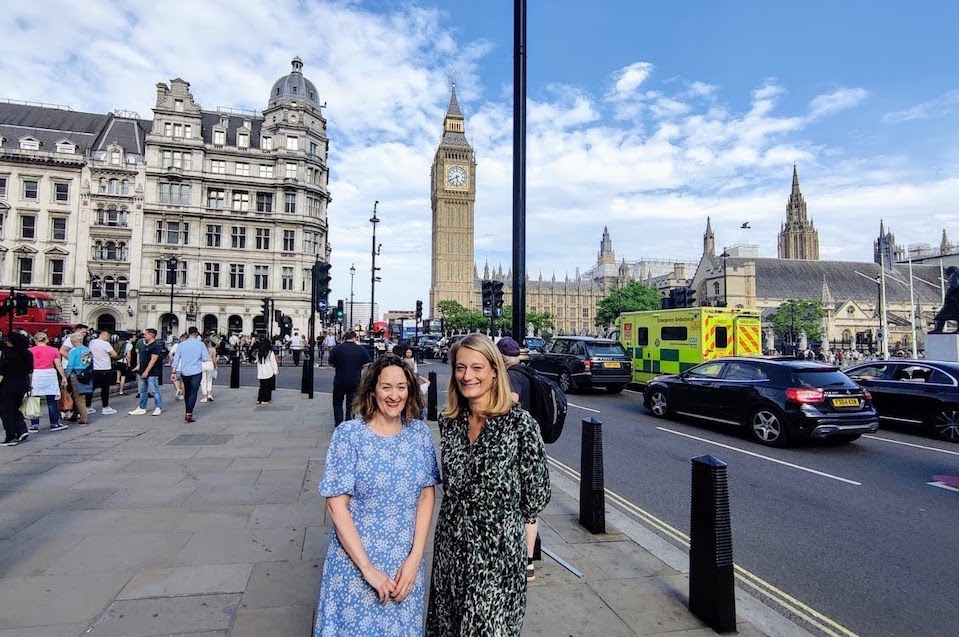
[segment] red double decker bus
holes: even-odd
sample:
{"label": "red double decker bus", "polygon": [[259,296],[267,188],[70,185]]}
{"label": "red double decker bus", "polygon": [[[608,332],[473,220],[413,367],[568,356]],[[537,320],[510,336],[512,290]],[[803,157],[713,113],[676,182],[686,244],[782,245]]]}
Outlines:
{"label": "red double decker bus", "polygon": [[46,292],[25,290],[0,289],[0,313],[4,314],[0,320],[0,331],[9,332],[11,327],[16,330],[23,330],[31,334],[41,331],[45,331],[51,339],[60,337],[67,332],[72,332],[76,324],[69,323],[63,320],[61,306],[54,296]]}

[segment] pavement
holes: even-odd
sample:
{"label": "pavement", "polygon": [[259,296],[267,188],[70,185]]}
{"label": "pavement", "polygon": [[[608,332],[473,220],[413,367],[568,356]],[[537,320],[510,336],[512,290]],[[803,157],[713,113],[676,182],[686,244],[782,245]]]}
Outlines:
{"label": "pavement", "polygon": [[[111,399],[118,415],[92,415],[90,426],[49,433],[44,415],[41,432],[17,447],[0,448],[0,637],[146,637],[169,635],[200,637],[311,636],[312,624],[330,527],[318,489],[333,424],[330,394],[316,393],[314,401],[293,390],[278,390],[271,405],[255,406],[256,388],[218,389],[213,403],[198,403],[193,424],[183,423],[184,403],[172,400],[172,387],[164,386],[164,413],[159,417],[126,415],[136,405],[131,395]],[[578,485],[568,476],[551,468],[553,497],[541,519],[542,546],[561,561],[544,554],[531,587],[523,635],[611,637],[650,636],[697,637],[715,634],[688,611],[686,555],[607,504],[607,533],[593,536],[578,524]],[[800,636],[809,634],[737,589],[738,633],[747,636]]]}

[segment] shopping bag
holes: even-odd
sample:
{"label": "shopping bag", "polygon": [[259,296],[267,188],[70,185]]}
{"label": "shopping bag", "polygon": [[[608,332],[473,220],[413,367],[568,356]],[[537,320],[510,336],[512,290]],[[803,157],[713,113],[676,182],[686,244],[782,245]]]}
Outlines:
{"label": "shopping bag", "polygon": [[60,398],[58,402],[58,408],[60,412],[72,412],[74,408],[74,402],[72,397],[70,393],[64,387],[61,392]]}
{"label": "shopping bag", "polygon": [[25,419],[30,420],[39,418],[41,413],[41,402],[39,397],[28,394],[24,398],[21,405],[21,411]]}

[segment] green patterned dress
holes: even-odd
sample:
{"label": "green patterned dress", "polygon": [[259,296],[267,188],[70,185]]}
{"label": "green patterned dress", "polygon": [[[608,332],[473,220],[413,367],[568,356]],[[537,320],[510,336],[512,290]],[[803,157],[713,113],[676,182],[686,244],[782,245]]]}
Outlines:
{"label": "green patterned dress", "polygon": [[430,637],[519,637],[526,607],[526,570],[527,556],[524,523],[532,523],[550,499],[550,486],[545,449],[537,423],[526,411],[515,405],[506,415],[487,419],[475,444],[468,441],[468,411],[464,410],[456,419],[440,419],[444,493],[435,534],[431,589],[426,634]]}

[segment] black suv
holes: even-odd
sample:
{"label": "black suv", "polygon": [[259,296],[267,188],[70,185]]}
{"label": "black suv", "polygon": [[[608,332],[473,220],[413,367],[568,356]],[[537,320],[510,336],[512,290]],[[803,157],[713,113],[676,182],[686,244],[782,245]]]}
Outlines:
{"label": "black suv", "polygon": [[659,418],[676,415],[746,428],[751,436],[762,445],[786,446],[791,440],[805,438],[851,441],[878,430],[879,421],[869,393],[835,367],[809,361],[754,358],[728,357],[713,360],[691,368],[677,375],[661,376],[650,381],[644,394],[644,406]]}
{"label": "black suv", "polygon": [[529,365],[557,382],[564,392],[593,387],[603,387],[610,393],[620,393],[630,381],[632,376],[632,361],[625,349],[619,342],[608,339],[591,337],[561,336],[549,340],[539,352],[531,351]]}

